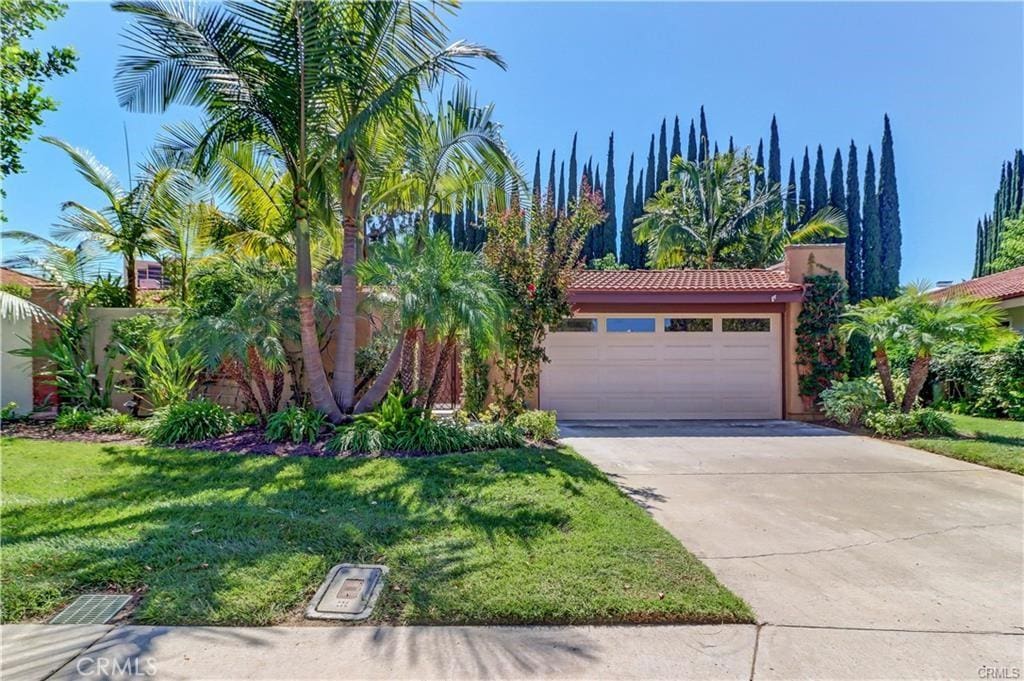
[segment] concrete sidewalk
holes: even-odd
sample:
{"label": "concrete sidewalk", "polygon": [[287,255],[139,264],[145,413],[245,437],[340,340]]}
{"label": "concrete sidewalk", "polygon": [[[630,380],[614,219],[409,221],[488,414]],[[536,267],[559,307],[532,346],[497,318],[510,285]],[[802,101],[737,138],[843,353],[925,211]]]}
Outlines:
{"label": "concrete sidewalk", "polygon": [[381,679],[422,680],[445,679],[838,679],[1011,678],[1021,667],[1022,636],[739,625],[715,626],[585,627],[274,627],[269,628],[8,625],[3,628],[3,680],[41,679]]}

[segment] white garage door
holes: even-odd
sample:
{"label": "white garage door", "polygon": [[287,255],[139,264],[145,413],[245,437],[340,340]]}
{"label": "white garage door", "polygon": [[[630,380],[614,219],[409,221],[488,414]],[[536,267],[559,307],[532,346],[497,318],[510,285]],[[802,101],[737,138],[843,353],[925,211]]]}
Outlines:
{"label": "white garage door", "polygon": [[540,385],[541,408],[556,410],[561,419],[781,419],[781,387],[780,314],[660,314],[656,315],[582,314],[553,329],[547,336],[546,351],[551,362],[542,366]]}

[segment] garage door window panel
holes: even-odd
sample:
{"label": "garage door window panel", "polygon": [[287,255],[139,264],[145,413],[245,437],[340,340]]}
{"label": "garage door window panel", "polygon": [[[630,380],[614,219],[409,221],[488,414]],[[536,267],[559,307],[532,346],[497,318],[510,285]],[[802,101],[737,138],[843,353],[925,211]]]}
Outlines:
{"label": "garage door window panel", "polygon": [[610,317],[606,319],[606,331],[610,333],[654,333],[656,327],[655,318],[622,318]]}
{"label": "garage door window panel", "polygon": [[722,318],[722,332],[764,333],[769,333],[771,330],[771,320],[768,318]]}
{"label": "garage door window panel", "polygon": [[665,332],[693,333],[709,333],[713,331],[713,318],[664,318],[664,328]]}
{"label": "garage door window panel", "polygon": [[592,333],[597,331],[598,325],[596,318],[581,318],[577,317],[563,320],[554,326],[550,331],[554,333]]}

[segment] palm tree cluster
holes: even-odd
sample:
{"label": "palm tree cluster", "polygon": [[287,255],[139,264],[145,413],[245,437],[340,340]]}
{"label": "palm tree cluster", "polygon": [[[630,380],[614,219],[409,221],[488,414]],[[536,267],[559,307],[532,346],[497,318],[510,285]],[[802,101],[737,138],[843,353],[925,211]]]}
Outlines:
{"label": "palm tree cluster", "polygon": [[[82,238],[124,258],[130,305],[136,304],[135,263],[141,255],[159,257],[174,281],[176,298],[187,304],[194,272],[210,260],[258,262],[291,269],[304,386],[311,405],[335,422],[372,407],[384,395],[397,367],[406,369],[403,384],[429,401],[437,365],[458,337],[492,322],[502,309],[492,278],[475,253],[455,253],[446,239],[429,235],[432,216],[471,196],[499,205],[523,185],[517,162],[505,145],[491,105],[479,105],[464,79],[473,60],[505,66],[494,50],[464,41],[449,41],[443,18],[458,6],[454,0],[433,3],[276,0],[214,4],[143,0],[118,0],[112,7],[129,16],[125,50],[117,66],[115,85],[120,104],[131,111],[157,112],[177,103],[201,108],[202,122],[169,128],[136,179],[124,188],[111,171],[86,152],[56,139],[47,140],[66,151],[83,177],[103,195],[101,208],[67,203],[55,238]],[[221,329],[224,363],[245,378],[257,403],[270,410],[279,402],[280,349],[257,340],[282,337],[278,330],[245,328],[247,309],[241,304],[206,330]],[[401,322],[402,334],[377,382],[357,395],[356,334],[361,284]],[[407,217],[411,232],[382,245],[369,261],[368,224],[397,215]],[[326,330],[315,287],[332,276],[336,285]],[[325,335],[333,341],[332,375],[324,365]],[[20,233],[16,236],[53,250],[59,245]]]}

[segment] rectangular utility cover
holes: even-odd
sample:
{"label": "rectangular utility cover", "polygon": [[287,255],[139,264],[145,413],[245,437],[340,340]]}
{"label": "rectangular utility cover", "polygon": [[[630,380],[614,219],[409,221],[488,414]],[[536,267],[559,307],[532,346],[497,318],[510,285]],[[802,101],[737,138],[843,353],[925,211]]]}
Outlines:
{"label": "rectangular utility cover", "polygon": [[341,564],[332,568],[324,582],[318,590],[308,608],[306,613],[308,618],[321,619],[359,620],[369,617],[382,588],[387,567],[382,565],[363,565]]}
{"label": "rectangular utility cover", "polygon": [[111,594],[86,594],[77,598],[67,607],[60,612],[51,620],[50,624],[105,624],[111,619],[131,600],[131,596]]}

